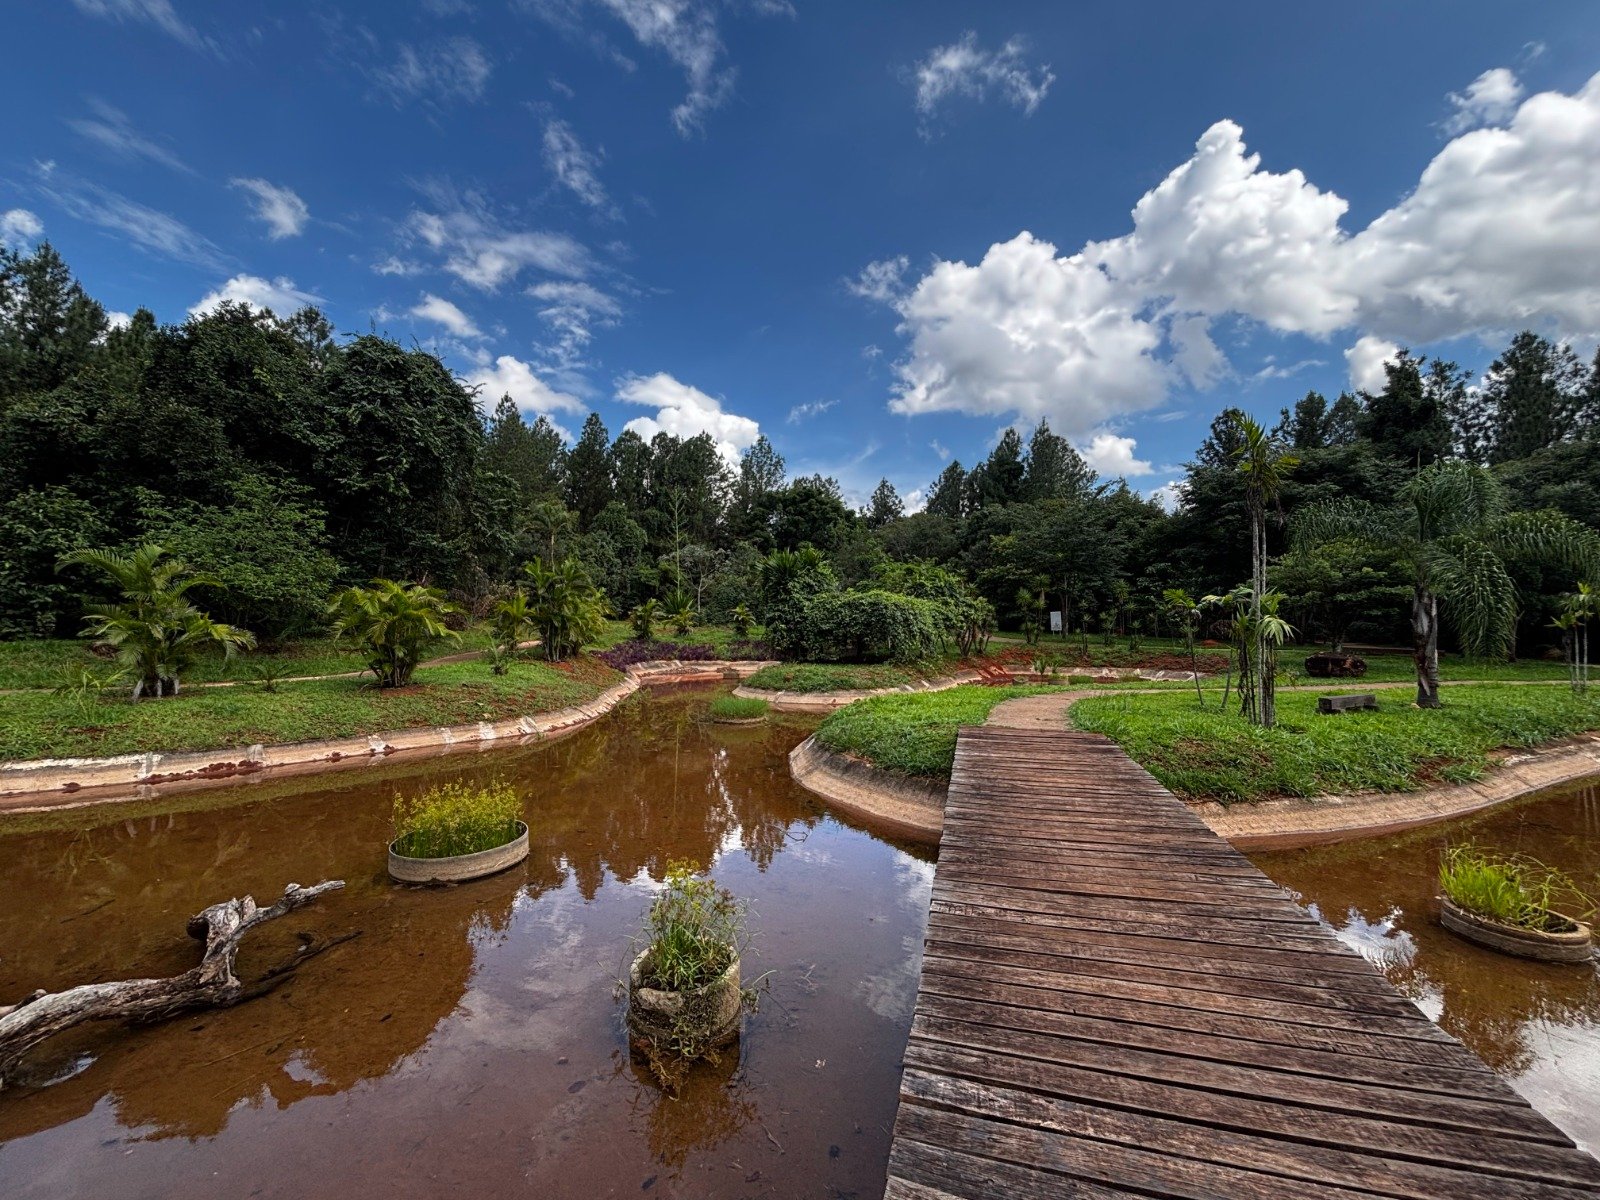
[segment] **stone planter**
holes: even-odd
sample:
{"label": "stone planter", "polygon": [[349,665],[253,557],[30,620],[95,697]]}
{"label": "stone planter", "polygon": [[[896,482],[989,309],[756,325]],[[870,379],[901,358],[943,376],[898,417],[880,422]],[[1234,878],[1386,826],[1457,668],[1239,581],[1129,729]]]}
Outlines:
{"label": "stone planter", "polygon": [[1446,928],[1474,942],[1497,951],[1540,961],[1579,963],[1589,962],[1592,954],[1592,933],[1588,924],[1554,914],[1571,928],[1558,932],[1550,932],[1507,925],[1473,914],[1441,896],[1440,922]]}
{"label": "stone planter", "polygon": [[494,874],[521,863],[529,855],[529,830],[526,823],[518,821],[519,836],[500,846],[469,854],[434,858],[413,858],[396,853],[394,842],[390,844],[388,852],[388,870],[391,877],[400,882],[419,884],[432,883],[458,883]]}
{"label": "stone planter", "polygon": [[691,992],[668,991],[644,986],[651,951],[647,948],[632,960],[629,975],[627,1024],[631,1040],[654,1054],[678,1054],[693,1057],[731,1042],[739,1035],[743,1004],[738,957],[717,979]]}

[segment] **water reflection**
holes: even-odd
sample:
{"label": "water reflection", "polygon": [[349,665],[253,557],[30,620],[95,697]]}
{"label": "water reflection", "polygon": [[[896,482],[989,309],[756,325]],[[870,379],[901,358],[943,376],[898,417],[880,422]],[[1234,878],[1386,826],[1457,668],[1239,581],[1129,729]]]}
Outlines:
{"label": "water reflection", "polygon": [[[243,1006],[133,1031],[87,1030],[41,1050],[25,1085],[0,1094],[0,1193],[9,1196],[368,1195],[577,1195],[651,1188],[664,1195],[757,1196],[779,1178],[785,1189],[868,1193],[881,1184],[932,874],[926,861],[830,819],[787,778],[786,753],[807,732],[804,722],[732,731],[703,722],[703,692],[633,702],[595,728],[537,748],[397,765],[374,772],[241,788],[201,810],[108,817],[83,828],[8,834],[0,824],[0,998],[94,979],[180,972],[195,959],[183,922],[202,906],[233,894],[276,895],[285,882],[345,877],[348,889],[261,930],[240,958],[246,973],[287,958],[298,944],[358,929],[361,936],[310,961],[281,989]],[[752,900],[758,932],[746,974],[775,970],[774,985],[737,1048],[668,1097],[629,1058],[612,989],[649,896],[673,860],[688,860]],[[449,890],[394,888],[382,873],[391,797],[442,778],[508,776],[527,794],[532,854],[521,869]]]}
{"label": "water reflection", "polygon": [[1437,925],[1435,896],[1439,855],[1448,843],[1470,840],[1507,853],[1525,852],[1552,864],[1593,890],[1600,879],[1600,787],[1591,785],[1538,795],[1508,808],[1391,839],[1252,856],[1269,875],[1291,889],[1333,927],[1340,939],[1369,958],[1424,1012],[1475,1051],[1586,1148],[1600,1152],[1600,1148],[1600,961],[1579,966],[1536,963],[1499,954],[1460,939]]}

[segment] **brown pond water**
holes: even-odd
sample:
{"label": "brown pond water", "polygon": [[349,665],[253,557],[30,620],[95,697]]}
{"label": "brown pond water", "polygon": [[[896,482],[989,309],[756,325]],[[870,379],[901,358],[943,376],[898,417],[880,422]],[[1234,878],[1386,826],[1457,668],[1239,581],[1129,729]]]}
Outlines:
{"label": "brown pond water", "polygon": [[1592,894],[1600,894],[1600,779],[1585,785],[1546,792],[1477,817],[1432,826],[1398,837],[1289,852],[1251,854],[1253,861],[1271,877],[1292,890],[1334,928],[1341,940],[1366,955],[1430,1017],[1472,1049],[1579,1144],[1600,1155],[1600,959],[1585,965],[1541,964],[1480,948],[1437,924],[1436,883],[1440,852],[1447,843],[1472,841],[1495,851],[1528,853],[1562,870]]}
{"label": "brown pond water", "polygon": [[[877,1197],[883,1184],[903,1051],[915,995],[932,872],[929,859],[834,820],[788,778],[786,755],[813,723],[789,718],[748,730],[704,723],[708,691],[640,696],[591,728],[542,746],[445,757],[329,776],[267,782],[75,818],[64,829],[23,832],[0,819],[0,1002],[85,981],[181,972],[197,960],[184,922],[208,903],[249,892],[265,903],[289,883],[344,877],[348,888],[254,933],[240,960],[246,974],[287,958],[300,932],[320,939],[359,929],[361,936],[309,961],[278,991],[243,1005],[135,1030],[87,1030],[36,1051],[32,1079],[0,1094],[0,1197],[23,1198],[536,1196]],[[694,1072],[678,1098],[666,1097],[628,1053],[613,984],[624,972],[632,936],[669,861],[686,858],[753,903],[757,940],[743,961],[746,980],[771,970],[770,987],[735,1050]],[[384,855],[392,796],[444,778],[506,776],[525,791],[533,850],[528,863],[497,877],[450,889],[402,889],[386,880]]]}

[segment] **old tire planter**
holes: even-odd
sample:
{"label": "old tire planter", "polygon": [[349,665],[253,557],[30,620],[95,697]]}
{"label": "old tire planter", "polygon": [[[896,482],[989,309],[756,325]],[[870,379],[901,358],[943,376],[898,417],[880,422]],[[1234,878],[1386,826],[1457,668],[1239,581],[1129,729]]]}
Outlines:
{"label": "old tire planter", "polygon": [[1541,961],[1575,963],[1588,963],[1592,954],[1592,932],[1590,926],[1582,922],[1562,917],[1571,927],[1568,931],[1554,932],[1504,925],[1469,912],[1446,898],[1440,898],[1440,922],[1444,927],[1471,941],[1501,952]]}
{"label": "old tire planter", "polygon": [[[658,1054],[699,1054],[728,1044],[739,1035],[744,1000],[740,980],[740,964],[736,955],[728,968],[712,982],[690,992],[669,991],[644,986],[650,952],[648,948],[634,958],[630,968],[626,1024],[632,1042],[641,1049]],[[686,1020],[686,1010],[694,1015]]]}
{"label": "old tire planter", "polygon": [[388,848],[388,870],[391,878],[400,882],[416,884],[465,882],[497,873],[523,862],[529,856],[529,830],[526,823],[518,821],[519,836],[500,846],[469,854],[432,858],[413,858],[396,853],[394,842]]}

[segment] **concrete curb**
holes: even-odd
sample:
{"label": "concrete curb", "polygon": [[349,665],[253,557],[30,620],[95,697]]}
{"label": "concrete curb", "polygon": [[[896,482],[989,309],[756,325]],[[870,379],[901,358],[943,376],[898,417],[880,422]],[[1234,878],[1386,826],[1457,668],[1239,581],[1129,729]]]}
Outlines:
{"label": "concrete curb", "polygon": [[741,686],[734,690],[735,696],[765,700],[776,711],[811,712],[828,712],[862,699],[883,695],[937,692],[964,685],[982,683],[985,679],[978,671],[965,671],[955,675],[914,682],[893,687],[822,692],[799,692],[764,689]]}
{"label": "concrete curb", "polygon": [[[122,790],[176,782],[223,781],[287,768],[301,771],[322,769],[356,760],[377,760],[398,753],[500,744],[525,744],[575,730],[604,716],[641,687],[728,680],[746,677],[770,662],[681,662],[675,660],[640,663],[627,669],[624,679],[588,702],[555,711],[463,725],[414,728],[338,739],[186,752],[147,752],[108,757],[29,760],[0,763],[0,812],[30,812],[138,797]],[[116,794],[89,797],[78,793],[116,789]]]}
{"label": "concrete curb", "polygon": [[829,806],[888,834],[935,847],[940,841],[947,784],[942,781],[913,779],[888,772],[862,761],[829,751],[809,737],[789,754],[790,773],[796,782],[828,802]]}

